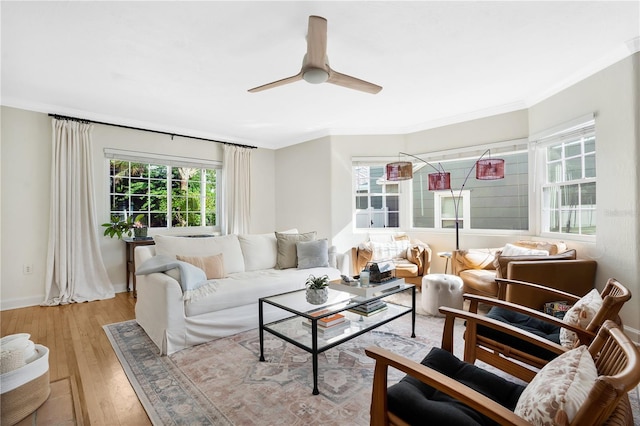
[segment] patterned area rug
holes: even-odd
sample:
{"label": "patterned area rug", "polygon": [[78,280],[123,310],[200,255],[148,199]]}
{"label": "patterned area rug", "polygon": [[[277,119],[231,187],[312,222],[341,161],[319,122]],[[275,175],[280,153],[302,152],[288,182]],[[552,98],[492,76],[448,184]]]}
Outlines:
{"label": "patterned area rug", "polygon": [[[320,395],[313,396],[312,355],[265,332],[265,362],[259,362],[259,345],[258,330],[253,330],[180,351],[169,356],[160,357],[155,346],[134,320],[108,325],[104,328],[127,375],[153,424],[244,425],[368,425],[373,369],[374,362],[363,353],[365,348],[372,345],[383,347],[417,361],[421,360],[433,345],[439,347],[444,319],[419,315],[416,318],[416,339],[410,338],[410,316],[405,316],[325,352],[319,355],[318,380]],[[399,381],[403,374],[390,369],[389,384]],[[463,325],[459,322],[456,326],[456,342],[462,342]],[[636,395],[632,400],[636,413],[638,408]],[[483,363],[482,367],[496,372],[499,371]],[[461,348],[456,348],[456,355],[461,356]]]}

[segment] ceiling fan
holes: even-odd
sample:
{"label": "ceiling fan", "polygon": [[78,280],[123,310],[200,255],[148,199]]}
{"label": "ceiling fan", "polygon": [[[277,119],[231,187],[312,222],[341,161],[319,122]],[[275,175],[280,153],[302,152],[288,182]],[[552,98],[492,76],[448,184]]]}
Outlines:
{"label": "ceiling fan", "polygon": [[313,84],[317,84],[326,82],[348,88],[374,94],[378,93],[382,87],[366,81],[347,75],[337,72],[330,68],[326,54],[327,42],[327,20],[322,17],[311,15],[309,19],[307,39],[307,52],[304,57],[301,69],[299,73],[293,76],[262,85],[248,90],[249,92],[253,93],[295,82],[302,79]]}

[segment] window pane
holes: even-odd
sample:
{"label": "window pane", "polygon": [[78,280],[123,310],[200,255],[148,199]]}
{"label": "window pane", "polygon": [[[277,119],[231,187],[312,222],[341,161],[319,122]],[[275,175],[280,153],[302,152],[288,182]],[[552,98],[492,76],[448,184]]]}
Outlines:
{"label": "window pane", "polygon": [[565,181],[569,181],[581,179],[583,177],[582,172],[582,157],[575,158],[571,158],[566,161],[566,174]]}
{"label": "window pane", "polygon": [[[454,199],[450,197],[447,197],[442,199],[442,210],[441,214],[443,218],[455,218],[455,206]],[[461,199],[461,203],[462,205],[462,201]]]}
{"label": "window pane", "polygon": [[582,146],[581,141],[577,141],[579,142],[570,143],[565,145],[565,157],[568,158],[576,156],[580,156],[582,153]]}
{"label": "window pane", "polygon": [[559,146],[553,146],[548,148],[547,151],[547,155],[548,161],[553,161],[558,160],[562,158],[562,147],[561,145]]}
{"label": "window pane", "polygon": [[[158,164],[130,163],[122,160],[110,160],[110,174],[119,173],[110,177],[111,194],[110,207],[112,212],[129,212],[134,215],[140,212],[145,214],[145,220],[151,227],[184,226],[202,226],[202,202],[205,202],[206,221],[208,226],[216,226],[216,170],[174,167]],[[172,208],[171,223],[167,224],[167,212],[169,203],[167,197],[167,186],[171,187],[172,197]],[[132,174],[132,178],[126,178],[128,174]],[[203,179],[206,183],[203,188]],[[189,216],[185,214],[188,210]]]}
{"label": "window pane", "polygon": [[562,163],[560,162],[549,163],[547,169],[547,182],[550,183],[562,182],[563,178],[562,169]]}
{"label": "window pane", "polygon": [[368,197],[356,197],[356,209],[361,210],[367,209],[369,207],[368,204]]}
{"label": "window pane", "polygon": [[[585,137],[579,136],[556,143],[552,146],[545,148],[548,155],[546,166],[546,174],[548,178],[548,183],[542,183],[543,201],[541,222],[543,231],[572,234],[595,235],[596,187],[596,167],[595,136],[589,135]],[[558,185],[547,186],[550,182]]]}
{"label": "window pane", "polygon": [[572,207],[577,206],[579,203],[578,193],[579,189],[579,185],[569,185],[561,187],[561,207],[568,207],[566,206]]}
{"label": "window pane", "polygon": [[592,178],[596,177],[596,155],[595,154],[591,155],[585,156],[584,162],[585,160],[585,178]]}
{"label": "window pane", "polygon": [[371,199],[371,204],[372,208],[376,209],[380,209],[383,207],[382,203],[383,197],[379,196],[372,196]]}
{"label": "window pane", "polygon": [[399,209],[399,197],[397,196],[387,196],[386,199],[386,205],[388,210],[393,211],[398,211]]}

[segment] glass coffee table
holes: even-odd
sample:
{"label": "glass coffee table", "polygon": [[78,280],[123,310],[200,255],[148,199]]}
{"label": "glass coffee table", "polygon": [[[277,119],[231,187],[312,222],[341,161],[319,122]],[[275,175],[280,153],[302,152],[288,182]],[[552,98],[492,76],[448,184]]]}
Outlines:
{"label": "glass coffee table", "polygon": [[[411,313],[411,337],[415,338],[415,285],[406,284],[403,279],[396,279],[398,285],[369,297],[331,289],[326,303],[319,305],[310,304],[306,300],[306,290],[298,290],[259,299],[259,321],[260,361],[264,361],[264,331],[268,332],[312,354],[313,374],[313,395],[319,394],[318,385],[318,358],[319,354],[402,316]],[[386,297],[403,292],[411,292],[411,307],[402,306],[389,303],[382,303]],[[345,317],[344,322],[335,326],[324,328],[318,323],[329,317],[339,314]],[[270,317],[276,316],[282,319],[264,323],[265,312],[268,308]],[[376,309],[375,312],[365,313],[369,309]]]}

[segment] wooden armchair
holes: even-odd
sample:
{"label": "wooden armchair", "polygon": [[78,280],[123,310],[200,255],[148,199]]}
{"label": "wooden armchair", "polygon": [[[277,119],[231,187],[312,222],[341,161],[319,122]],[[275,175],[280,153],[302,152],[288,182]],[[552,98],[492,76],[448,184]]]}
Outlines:
{"label": "wooden armchair", "polygon": [[[464,296],[470,303],[468,312],[443,307],[439,311],[445,315],[443,339],[449,349],[453,344],[453,329],[455,317],[466,320],[464,362],[473,363],[478,359],[502,369],[517,377],[527,381],[531,380],[537,369],[541,368],[558,355],[564,352],[568,349],[560,345],[560,331],[561,327],[577,334],[577,342],[574,346],[590,344],[602,324],[609,319],[621,324],[618,314],[623,304],[631,298],[630,290],[611,277],[600,294],[603,304],[585,328],[566,323],[562,320],[534,309],[497,299],[467,294]],[[526,287],[528,292],[536,291],[549,301],[563,300],[573,304],[580,300],[579,296],[541,285],[511,280],[497,279],[500,287],[499,298],[505,294],[509,286]],[[478,322],[472,314],[476,314],[480,303],[492,306],[484,321]],[[518,332],[512,334],[504,329]],[[502,326],[494,326],[498,321]],[[491,321],[488,326],[486,321]]]}
{"label": "wooden armchair", "polygon": [[[532,424],[515,414],[513,397],[505,396],[505,401],[498,400],[496,386],[487,386],[486,382],[498,379],[503,380],[505,387],[516,386],[503,394],[514,393],[522,395],[525,390],[489,372],[457,359],[444,349],[434,348],[421,364],[377,347],[366,348],[366,354],[375,360],[370,425],[407,425],[419,422],[426,423],[428,418],[433,424],[459,424],[458,410],[474,419],[480,419],[477,424],[486,423],[488,419],[501,424],[524,425]],[[640,382],[640,352],[614,321],[606,321],[587,350],[595,364],[596,378],[583,403],[578,406],[572,418],[558,418],[560,424],[581,425],[599,425],[612,422],[619,424],[633,424],[633,419],[627,393]],[[463,378],[458,375],[455,379],[440,371],[449,369],[444,365],[431,367],[433,358],[432,353],[443,358],[450,357],[456,365],[448,370],[474,369]],[[387,388],[387,373],[390,366],[407,374],[401,382]],[[410,401],[398,394],[403,388],[416,386],[415,398]],[[544,370],[538,374],[544,376]],[[550,385],[552,391],[556,388]]]}

